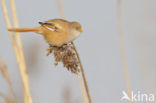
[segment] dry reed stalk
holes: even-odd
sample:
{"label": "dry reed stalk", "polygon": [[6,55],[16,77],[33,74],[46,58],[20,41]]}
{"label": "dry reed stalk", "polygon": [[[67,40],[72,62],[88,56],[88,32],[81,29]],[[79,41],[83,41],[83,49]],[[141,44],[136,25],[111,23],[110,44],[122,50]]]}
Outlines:
{"label": "dry reed stalk", "polygon": [[[16,57],[19,67],[21,76],[22,78],[24,93],[24,102],[27,103],[32,103],[32,101],[29,90],[29,82],[28,77],[26,71],[26,66],[25,62],[24,57],[22,46],[19,35],[17,37],[18,46],[16,43],[15,39],[13,35],[13,33],[9,32],[12,43]],[[2,4],[3,11],[7,26],[7,28],[11,28],[11,24],[9,18],[6,5],[4,0],[1,0],[1,4]],[[11,1],[12,9],[13,9],[12,12],[13,10],[12,14],[13,12],[14,22],[15,26],[18,26],[17,19],[15,16],[16,15],[14,1]]]}
{"label": "dry reed stalk", "polygon": [[132,89],[131,91],[131,86],[129,77],[128,68],[126,56],[126,52],[124,44],[123,34],[122,23],[122,10],[121,6],[122,0],[118,0],[117,4],[118,8],[117,6],[118,12],[118,24],[119,36],[120,48],[122,63],[123,72],[125,79],[126,87],[128,95],[130,99],[130,103],[133,103],[131,93]]}
{"label": "dry reed stalk", "polygon": [[71,97],[72,99],[71,94],[71,89],[69,87],[65,87],[63,90],[63,91],[62,95],[63,93],[62,97],[63,95],[63,100],[64,102],[62,103],[71,103]]}
{"label": "dry reed stalk", "polygon": [[88,99],[86,97],[86,93],[85,88],[84,88],[82,79],[80,74],[77,74],[77,77],[80,89],[83,103],[88,103]]}
{"label": "dry reed stalk", "polygon": [[[78,80],[81,81],[83,81],[83,83],[78,82],[81,84],[79,84],[80,86],[81,93],[85,93],[82,91],[84,91],[84,87],[85,85],[85,89],[89,103],[93,103],[92,102],[90,94],[88,87],[87,81],[85,75],[83,67],[78,53],[75,46],[73,42],[72,43],[72,44],[78,59],[80,64],[81,76],[78,76]],[[61,0],[55,0],[57,1],[58,9],[59,7],[60,16],[64,19],[65,19],[65,15],[63,10],[63,6],[62,5]],[[82,102],[86,103],[86,102],[84,98],[85,94],[82,94],[82,97],[84,101]]]}
{"label": "dry reed stalk", "polygon": [[[26,71],[26,64],[24,55],[23,48],[21,40],[20,33],[15,33],[16,35],[17,44],[19,49],[19,51],[21,58],[23,66],[23,71],[20,67],[20,71],[22,75],[23,84],[24,88],[24,92],[26,92],[24,94],[25,98],[25,102],[28,103],[32,103],[32,99],[30,94],[29,85],[29,81]],[[14,0],[10,0],[10,2],[12,13],[14,27],[17,28],[19,27],[17,15],[16,9],[15,2]]]}
{"label": "dry reed stalk", "polygon": [[10,90],[10,92],[14,99],[14,101],[17,101],[16,98],[13,87],[11,81],[7,68],[7,67],[3,60],[0,58],[0,71],[2,74],[2,75],[7,82]]}
{"label": "dry reed stalk", "polygon": [[65,15],[63,9],[62,3],[61,0],[56,0],[59,10],[60,16],[64,19],[65,19]]}
{"label": "dry reed stalk", "polygon": [[85,75],[85,73],[80,59],[79,55],[73,42],[72,42],[75,52],[80,63],[81,74],[82,76],[85,88],[88,99],[89,103],[92,103],[92,101],[89,90],[87,82]]}

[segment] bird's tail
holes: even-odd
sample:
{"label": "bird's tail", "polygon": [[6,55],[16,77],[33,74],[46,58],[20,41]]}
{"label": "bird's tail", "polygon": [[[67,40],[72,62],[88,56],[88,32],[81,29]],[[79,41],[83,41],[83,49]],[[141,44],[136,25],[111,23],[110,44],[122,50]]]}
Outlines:
{"label": "bird's tail", "polygon": [[34,28],[12,28],[8,29],[8,31],[13,32],[40,32],[42,30],[38,27]]}

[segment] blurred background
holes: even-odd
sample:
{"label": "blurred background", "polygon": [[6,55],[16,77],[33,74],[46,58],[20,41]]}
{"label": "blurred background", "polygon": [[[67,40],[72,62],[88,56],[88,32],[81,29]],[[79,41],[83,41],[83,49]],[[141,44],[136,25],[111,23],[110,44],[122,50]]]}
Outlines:
{"label": "blurred background", "polygon": [[[117,8],[117,0],[62,0],[63,7],[65,14],[67,20],[81,22],[84,33],[76,40],[74,42],[80,55],[85,71],[93,103],[121,103],[122,91],[126,91],[125,82],[125,78],[123,74],[119,40]],[[140,91],[143,93],[152,94],[156,95],[156,69],[155,71],[156,63],[156,19],[155,21],[156,16],[155,12],[156,8],[156,0],[123,0],[122,5],[122,21],[124,45],[125,45],[128,68],[131,85],[133,91]],[[81,97],[77,79],[75,75],[63,68],[62,64],[56,67],[54,65],[54,59],[52,55],[46,57],[46,50],[48,46],[42,36],[34,33],[22,33],[21,35],[28,71],[27,70],[29,76],[31,93],[34,103],[81,103]],[[56,0],[15,0],[20,27],[32,27],[39,26],[38,21],[44,21],[55,18],[60,18],[59,11],[57,5]],[[19,103],[23,102],[22,84],[16,60],[4,18],[2,8],[0,8],[0,57],[4,60],[7,65],[16,95]],[[10,94],[6,82],[0,74],[0,92],[2,92],[9,96]],[[9,5],[9,0],[5,0],[9,8]],[[11,10],[9,9],[9,13],[11,14]]]}

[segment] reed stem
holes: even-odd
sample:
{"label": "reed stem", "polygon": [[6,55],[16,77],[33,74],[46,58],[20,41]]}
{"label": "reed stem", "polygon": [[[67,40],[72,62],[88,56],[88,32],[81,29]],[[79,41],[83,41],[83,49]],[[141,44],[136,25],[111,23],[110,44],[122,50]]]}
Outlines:
{"label": "reed stem", "polygon": [[[18,33],[14,38],[14,36],[12,32],[9,32],[9,33],[13,47],[16,57],[20,72],[22,79],[23,86],[24,92],[24,102],[27,103],[32,103],[31,94],[30,96],[29,87],[29,83],[28,76],[26,72],[26,66],[24,56],[22,45],[21,41],[20,36]],[[1,0],[1,4],[2,6],[5,19],[6,20],[7,28],[11,28],[11,25],[10,20],[8,14],[7,8],[5,2],[5,0]],[[11,0],[10,3],[11,3],[11,7],[12,11],[13,19],[15,27],[18,27],[18,22],[16,14],[15,4],[13,0]],[[17,42],[16,44],[16,40],[17,39]],[[15,40],[15,37],[17,38]]]}
{"label": "reed stem", "polygon": [[119,36],[120,50],[121,54],[122,64],[123,73],[125,78],[125,82],[128,95],[130,99],[130,103],[133,103],[131,93],[132,89],[131,91],[131,85],[129,77],[128,68],[127,62],[126,53],[124,42],[123,35],[122,20],[123,20],[122,17],[122,10],[121,6],[122,0],[118,0],[118,5],[117,3],[118,8],[117,6],[118,12],[118,24]]}
{"label": "reed stem", "polygon": [[[82,78],[80,78],[81,76],[80,77],[78,76],[79,77],[78,80],[81,81],[79,80],[83,81],[83,85],[81,82],[80,86],[81,85],[80,87],[81,93],[85,93],[83,92],[82,91],[84,87],[82,85],[86,86],[85,87],[85,89],[89,103],[93,103],[92,102],[90,94],[88,87],[87,81],[85,75],[81,60],[80,61],[80,57],[73,42],[71,42],[74,48],[74,50],[76,54],[80,64],[80,66]],[[60,14],[60,16],[64,19],[65,19],[65,15],[63,10],[63,6],[62,5],[61,0],[56,0],[57,2]],[[84,95],[86,94],[82,94],[82,98],[84,98]],[[82,101],[85,103],[86,103],[86,101]]]}
{"label": "reed stem", "polygon": [[0,71],[2,74],[4,78],[8,84],[10,92],[10,93],[13,97],[13,99],[16,103],[17,101],[14,91],[13,87],[10,76],[9,75],[8,71],[7,66],[3,60],[2,59],[1,57],[0,60]]}
{"label": "reed stem", "polygon": [[77,76],[78,81],[81,93],[81,95],[83,103],[88,103],[88,99],[86,97],[86,93],[83,83],[81,75],[78,73]]}
{"label": "reed stem", "polygon": [[[24,55],[23,48],[21,40],[20,33],[16,33],[18,32],[14,33],[17,35],[15,36],[17,41],[17,46],[18,44],[19,51],[21,58],[21,59],[23,66],[23,71],[21,68],[20,70],[22,77],[24,89],[24,95],[25,99],[24,97],[26,103],[32,103],[32,99],[30,93],[29,86],[29,82],[28,77],[26,71],[26,66],[25,59]],[[14,27],[17,28],[19,27],[17,15],[16,9],[15,2],[14,0],[10,0],[10,2],[12,13]]]}
{"label": "reed stem", "polygon": [[92,103],[92,101],[89,90],[87,81],[85,75],[84,69],[83,68],[82,63],[80,59],[80,57],[73,42],[72,43],[72,44],[74,48],[75,52],[80,63],[81,74],[83,79],[84,84],[86,91],[86,92],[88,99],[89,103]]}

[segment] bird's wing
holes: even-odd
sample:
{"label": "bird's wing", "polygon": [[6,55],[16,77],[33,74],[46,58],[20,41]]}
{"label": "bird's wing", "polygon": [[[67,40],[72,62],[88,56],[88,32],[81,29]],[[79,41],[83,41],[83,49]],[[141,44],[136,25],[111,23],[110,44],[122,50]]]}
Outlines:
{"label": "bird's wing", "polygon": [[58,28],[53,24],[55,23],[48,23],[44,22],[46,23],[40,22],[38,23],[42,25],[40,26],[42,26],[52,31],[56,31]]}
{"label": "bird's wing", "polygon": [[40,22],[38,23],[42,25],[40,26],[47,26],[45,25],[49,26],[48,25],[52,27],[53,29],[57,29],[57,27],[52,23],[48,23],[44,22],[46,23]]}

